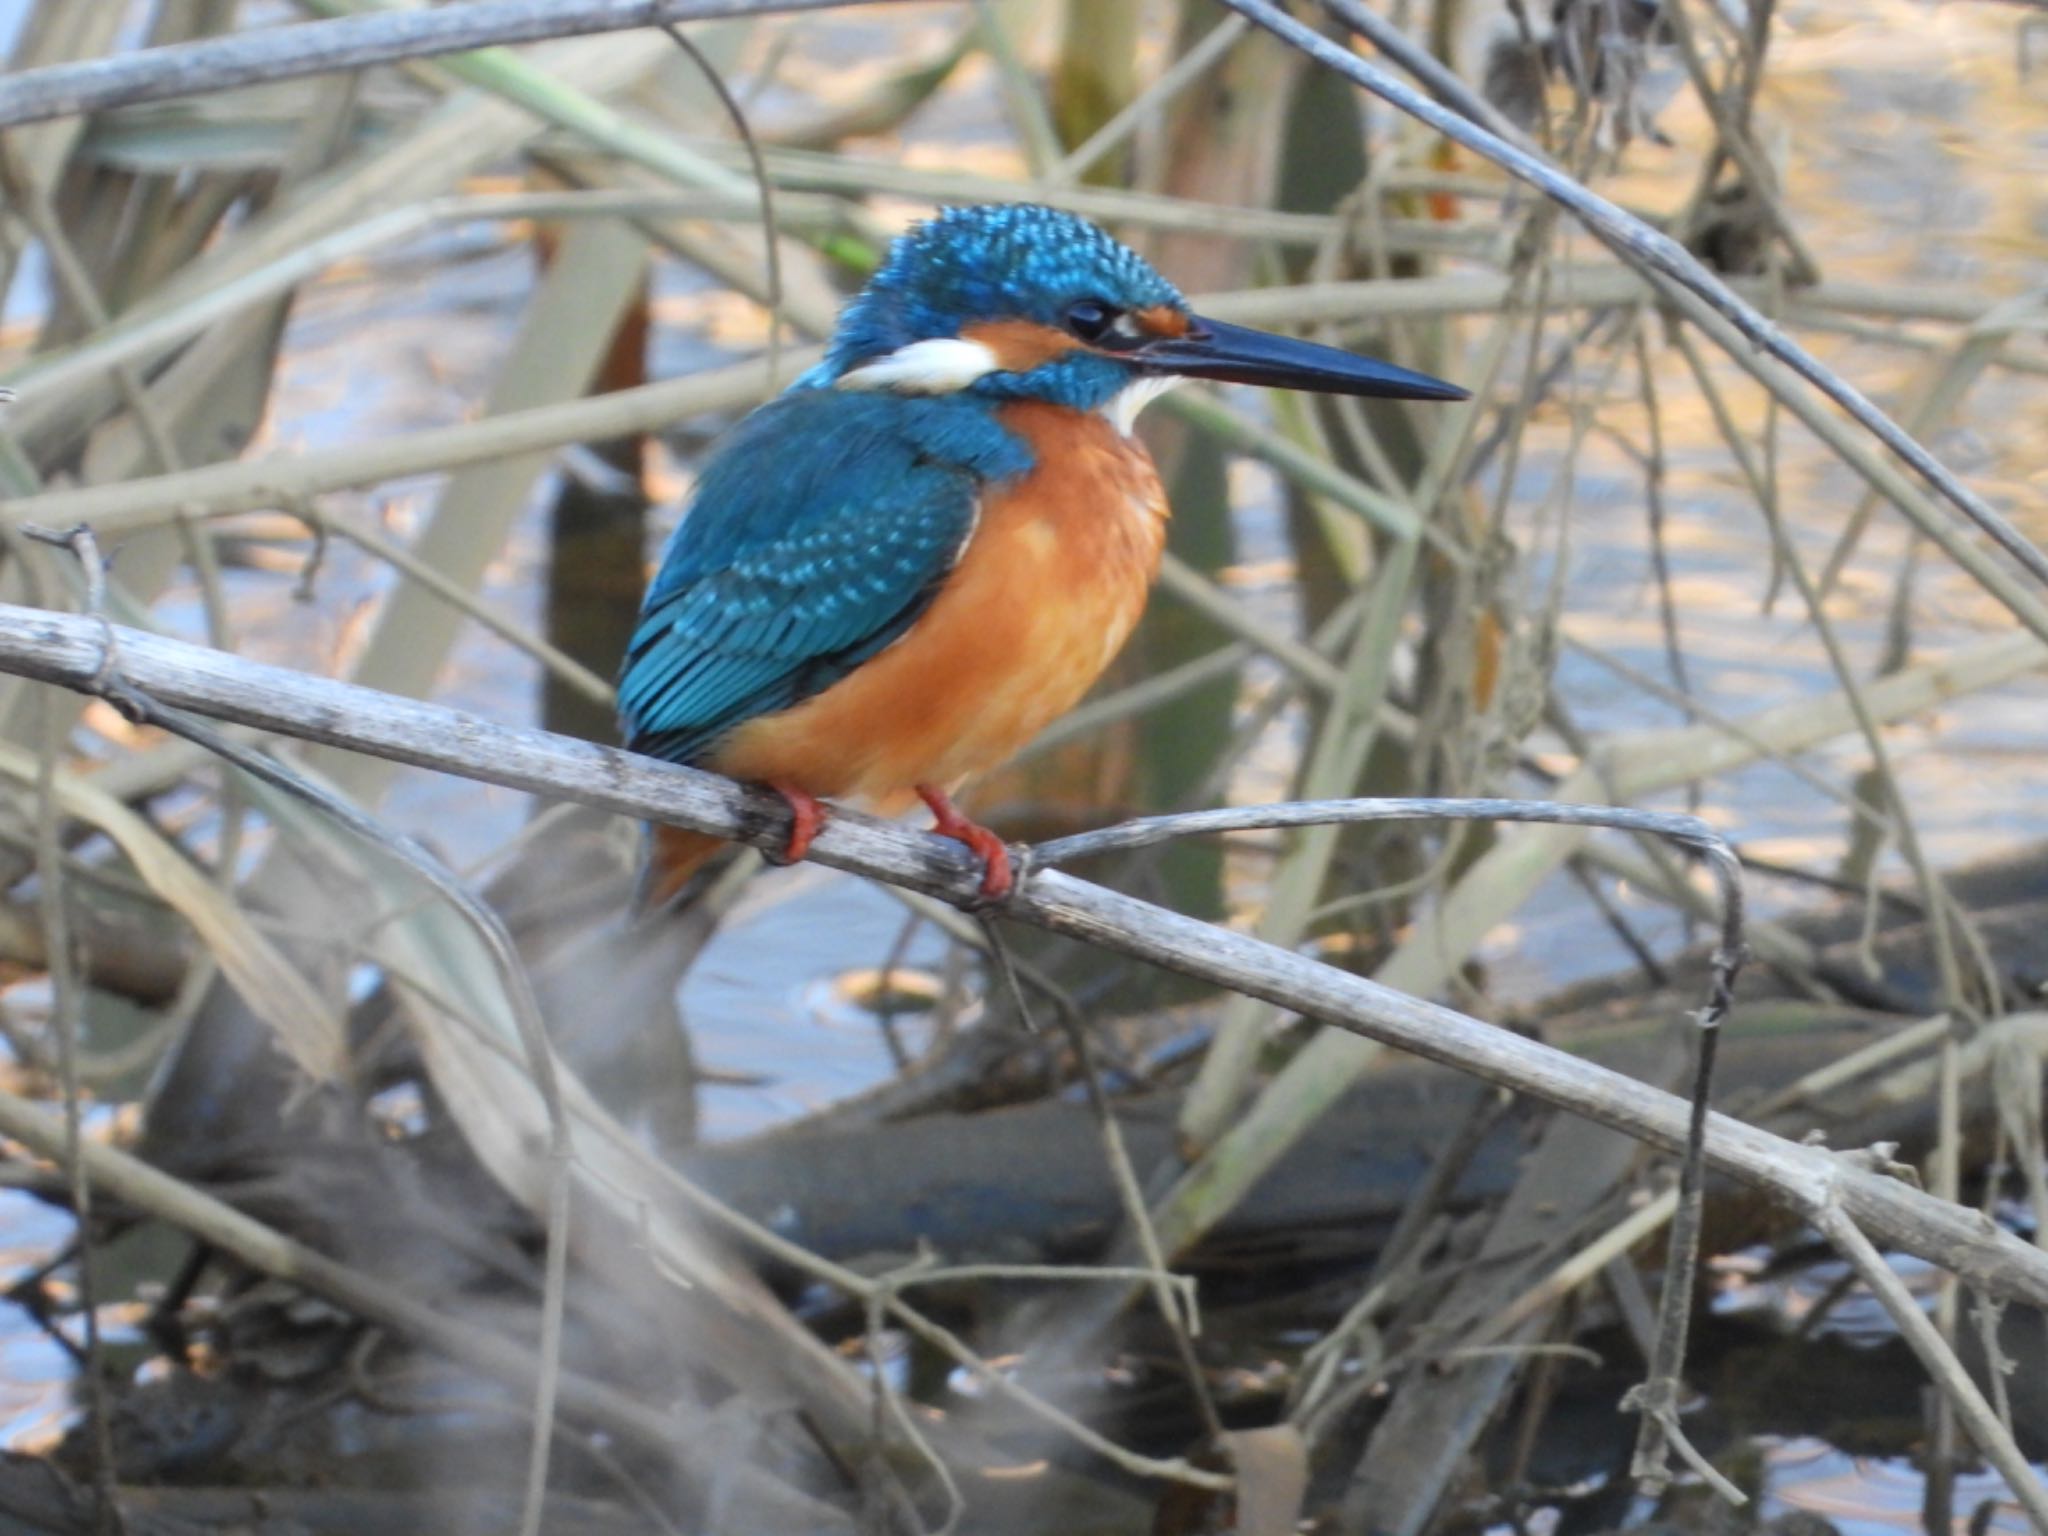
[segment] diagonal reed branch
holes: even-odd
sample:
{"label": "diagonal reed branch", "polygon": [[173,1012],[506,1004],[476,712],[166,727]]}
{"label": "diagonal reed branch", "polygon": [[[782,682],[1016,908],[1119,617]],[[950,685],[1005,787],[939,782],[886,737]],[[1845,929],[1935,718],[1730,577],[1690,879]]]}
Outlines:
{"label": "diagonal reed branch", "polygon": [[1906,1286],[1856,1224],[1840,1210],[1817,1212],[1816,1225],[1878,1300],[1945,1396],[1957,1409],[1972,1440],[2003,1477],[2037,1531],[2048,1531],[2048,1488],[2027,1461],[1975,1383],[1962,1368],[1949,1345]]}
{"label": "diagonal reed branch", "polygon": [[[779,847],[786,836],[786,813],[777,799],[710,774],[277,667],[131,630],[116,630],[122,676],[167,705],[396,761],[703,831],[766,848]],[[1690,1106],[1675,1096],[1456,1012],[1251,938],[1049,870],[1033,875],[1004,906],[1004,916],[1264,1000],[1549,1102],[1670,1152],[1685,1148]],[[1725,1116],[1713,1114],[1705,1127],[1708,1164],[1805,1213],[1836,1205],[1879,1241],[1949,1268],[1980,1291],[2048,1306],[2048,1256],[1978,1217],[1820,1148],[1796,1144]],[[851,812],[840,812],[813,844],[816,861],[975,908],[980,903],[978,863],[954,842]],[[0,604],[0,669],[87,693],[99,687],[106,635],[92,619]]]}
{"label": "diagonal reed branch", "polygon": [[[1910,466],[2033,577],[2048,585],[2048,556],[1850,383],[1821,362],[1735,292],[1674,239],[1608,201],[1528,147],[1492,131],[1461,112],[1453,110],[1297,20],[1271,0],[1221,0],[1228,6],[1305,54],[1496,165],[1571,211],[1593,235],[1690,313],[1703,309],[1736,329],[1752,346],[1778,359],[1831,400]],[[1364,28],[1372,13],[1347,4],[1340,9],[1345,22]]]}
{"label": "diagonal reed branch", "polygon": [[24,71],[0,82],[0,128],[108,108],[495,46],[685,22],[844,7],[853,0],[471,0],[456,7],[385,12],[342,19],[252,30],[99,59]]}

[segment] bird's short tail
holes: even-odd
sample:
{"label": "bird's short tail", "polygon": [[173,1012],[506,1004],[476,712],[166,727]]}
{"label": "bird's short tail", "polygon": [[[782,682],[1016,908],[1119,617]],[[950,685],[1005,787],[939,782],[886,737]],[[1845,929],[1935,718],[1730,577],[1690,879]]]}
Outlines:
{"label": "bird's short tail", "polygon": [[717,853],[729,846],[725,840],[712,835],[664,824],[648,825],[645,849],[633,900],[633,914],[641,918],[666,909],[683,895],[697,875]]}

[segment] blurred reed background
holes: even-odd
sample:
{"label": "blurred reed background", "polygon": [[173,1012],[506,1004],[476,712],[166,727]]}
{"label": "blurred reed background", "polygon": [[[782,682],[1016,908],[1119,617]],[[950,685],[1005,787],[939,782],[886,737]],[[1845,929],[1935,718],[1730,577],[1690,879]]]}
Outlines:
{"label": "blurred reed background", "polygon": [[[31,123],[0,138],[0,600],[84,608],[87,568],[31,531],[93,530],[111,619],[325,675],[609,742],[611,679],[645,575],[714,435],[797,373],[896,230],[945,202],[1048,201],[1104,222],[1218,317],[1352,345],[1467,384],[1469,410],[1183,388],[1143,424],[1176,508],[1162,591],[1110,680],[972,803],[1006,835],[1033,841],[1145,812],[1359,795],[1525,795],[1698,812],[1744,853],[1757,959],[1726,1048],[1734,1107],[1792,1137],[1900,1141],[1936,1191],[2041,1236],[2048,834],[2047,600],[1862,431],[1750,347],[1723,347],[1548,201],[1208,0],[928,0],[693,25],[759,144],[775,227],[717,90],[660,31],[640,29],[253,85]],[[1686,1481],[1657,1506],[1626,1472],[1666,1166],[1637,1145],[1237,996],[1021,929],[1013,942],[1044,1012],[1080,1021],[1160,1253],[1134,1235],[1068,1035],[1024,1028],[967,921],[937,904],[816,868],[731,876],[701,908],[654,934],[622,924],[635,830],[614,818],[323,748],[286,751],[296,767],[444,858],[504,919],[525,970],[509,980],[443,893],[316,810],[97,700],[0,679],[0,1013],[7,1106],[76,1105],[79,1133],[170,1177],[100,1193],[18,1140],[0,1206],[13,1312],[0,1314],[0,1519],[30,1530],[306,1530],[1541,1531],[1830,1515],[1845,1529],[2028,1528],[1847,1268],[1761,1201],[1719,1192],[1696,1328],[1697,1442],[1760,1501],[1730,1515]],[[2048,16],[1997,2],[1393,0],[1379,13],[1575,177],[1676,238],[2039,541],[2048,524]],[[1672,1083],[1714,920],[1710,887],[1655,842],[1574,829],[1422,823],[1235,835],[1093,860],[1083,875]],[[362,0],[0,0],[0,39],[14,71],[378,9]],[[2029,1455],[2048,1443],[2048,1333],[2024,1304],[1973,1323],[1951,1275],[1897,1263],[1987,1383]],[[527,985],[570,1078],[536,1088],[518,1043]],[[576,1180],[549,1150],[573,1109]],[[1349,6],[1297,10],[1339,40]]]}

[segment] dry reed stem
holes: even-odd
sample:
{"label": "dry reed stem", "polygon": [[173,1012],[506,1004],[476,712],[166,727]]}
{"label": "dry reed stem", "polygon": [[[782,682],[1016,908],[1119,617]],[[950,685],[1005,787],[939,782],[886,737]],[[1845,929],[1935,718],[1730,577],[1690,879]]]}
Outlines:
{"label": "dry reed stem", "polygon": [[472,0],[454,9],[388,12],[237,33],[224,37],[148,49],[110,58],[25,71],[0,82],[0,128],[121,106],[504,45],[676,23],[841,8],[855,0]]}

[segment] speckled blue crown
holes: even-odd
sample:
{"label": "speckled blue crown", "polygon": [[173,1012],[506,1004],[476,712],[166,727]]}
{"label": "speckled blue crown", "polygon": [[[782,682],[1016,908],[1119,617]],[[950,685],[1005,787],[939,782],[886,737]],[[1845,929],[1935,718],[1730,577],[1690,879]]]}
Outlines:
{"label": "speckled blue crown", "polygon": [[884,264],[843,314],[826,365],[834,374],[915,341],[957,335],[963,325],[979,320],[1022,318],[1061,328],[1068,308],[1081,299],[1099,299],[1120,310],[1161,305],[1187,307],[1179,291],[1133,251],[1084,218],[1045,206],[1018,204],[947,208],[895,240]]}

